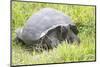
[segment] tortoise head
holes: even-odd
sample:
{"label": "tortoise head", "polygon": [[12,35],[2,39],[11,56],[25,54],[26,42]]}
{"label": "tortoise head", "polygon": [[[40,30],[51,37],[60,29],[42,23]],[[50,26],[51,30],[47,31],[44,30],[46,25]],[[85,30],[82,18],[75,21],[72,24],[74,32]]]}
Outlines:
{"label": "tortoise head", "polygon": [[[80,40],[78,36],[77,37],[78,31],[77,29],[73,29],[77,27],[74,27],[72,30],[70,24],[69,27],[66,27],[66,34],[67,32],[66,36],[68,43],[78,42],[76,43],[79,44],[80,42]],[[73,30],[74,30],[74,31],[73,32]]]}
{"label": "tortoise head", "polygon": [[[80,41],[80,40],[77,36],[78,31],[73,29],[72,30],[70,25],[65,25],[67,26],[61,26],[59,31],[58,34],[59,39],[63,40],[67,40],[68,43],[71,44],[74,42],[77,42],[79,45]],[[74,31],[73,32],[73,30],[74,30]]]}

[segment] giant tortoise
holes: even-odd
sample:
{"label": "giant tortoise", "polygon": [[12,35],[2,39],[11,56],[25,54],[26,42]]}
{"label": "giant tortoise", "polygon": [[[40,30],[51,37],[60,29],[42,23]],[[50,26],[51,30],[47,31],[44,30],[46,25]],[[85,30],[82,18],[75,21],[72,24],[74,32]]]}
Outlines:
{"label": "giant tortoise", "polygon": [[38,12],[34,14],[28,19],[23,27],[16,30],[17,39],[19,39],[24,42],[24,43],[28,45],[32,45],[36,48],[39,49],[37,48],[50,49],[56,47],[57,47],[58,44],[64,41],[67,41],[68,44],[70,44],[74,42],[75,40],[78,44],[80,43],[80,39],[77,37],[78,31],[77,27],[76,26],[72,21],[69,16],[64,15],[63,13],[54,9],[50,8],[44,8],[42,9]]}

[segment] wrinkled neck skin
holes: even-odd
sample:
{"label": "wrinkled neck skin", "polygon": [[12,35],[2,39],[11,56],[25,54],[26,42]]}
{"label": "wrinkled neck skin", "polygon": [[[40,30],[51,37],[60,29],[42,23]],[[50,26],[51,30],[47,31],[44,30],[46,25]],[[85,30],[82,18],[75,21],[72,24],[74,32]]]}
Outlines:
{"label": "wrinkled neck skin", "polygon": [[[78,35],[74,33],[70,27],[70,25],[66,26],[62,26],[58,28],[57,32],[57,36],[60,42],[61,41],[67,40],[68,44],[73,44],[71,43],[76,42],[79,46],[80,42],[80,39],[76,36]],[[77,31],[76,32],[77,34]]]}
{"label": "wrinkled neck skin", "polygon": [[74,42],[76,42],[78,46],[80,44],[80,40],[74,32],[69,28],[66,30],[68,31],[66,37],[68,43],[71,44]]}

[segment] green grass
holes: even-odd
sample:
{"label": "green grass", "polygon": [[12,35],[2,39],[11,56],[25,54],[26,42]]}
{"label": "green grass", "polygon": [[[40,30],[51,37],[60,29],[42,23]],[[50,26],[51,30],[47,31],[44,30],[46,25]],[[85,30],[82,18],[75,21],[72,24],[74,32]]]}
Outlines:
{"label": "green grass", "polygon": [[[87,6],[71,5],[57,4],[43,3],[21,2],[17,2],[13,1],[12,4],[12,23],[11,21],[12,27],[11,26],[12,30],[12,65],[17,65],[36,64],[53,63],[57,63],[70,62],[87,61],[93,61],[97,60],[95,58],[95,34],[96,36],[95,27],[95,7],[93,6]],[[56,9],[64,13],[65,15],[69,15],[73,21],[77,26],[79,30],[79,35],[77,36],[79,36],[81,41],[80,46],[78,46],[75,44],[67,44],[64,42],[58,46],[59,47],[52,49],[54,50],[47,51],[43,51],[43,53],[38,53],[34,51],[27,49],[20,43],[16,44],[14,40],[16,36],[15,31],[18,28],[22,27],[25,23],[28,18],[33,14],[40,10],[42,8],[46,8],[44,7],[48,7]]]}

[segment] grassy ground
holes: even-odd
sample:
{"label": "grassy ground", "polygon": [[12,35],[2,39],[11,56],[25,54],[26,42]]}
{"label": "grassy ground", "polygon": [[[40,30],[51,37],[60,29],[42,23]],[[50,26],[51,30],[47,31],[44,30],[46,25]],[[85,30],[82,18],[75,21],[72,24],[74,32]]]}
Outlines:
{"label": "grassy ground", "polygon": [[[61,4],[63,5],[58,4],[54,4],[38,3],[22,2],[14,2],[13,0],[12,5],[12,21],[11,23],[12,27],[11,25],[12,33],[12,65],[17,65],[36,64],[53,63],[57,63],[70,62],[87,61],[94,61],[95,59],[95,34],[96,36],[95,27],[95,7],[93,6],[88,6],[72,5],[67,5]],[[37,12],[39,9],[44,8],[46,7],[54,8],[62,12],[66,15],[69,15],[73,21],[77,26],[79,30],[79,34],[78,36],[80,37],[81,41],[80,46],[78,46],[75,44],[72,45],[64,43],[64,42],[56,48],[53,48],[55,49],[48,51],[50,52],[44,51],[42,52],[44,53],[38,53],[25,48],[25,46],[24,46],[20,43],[15,43],[15,41],[14,40],[16,35],[15,34],[15,30],[20,27],[24,25],[25,21],[33,14]]]}

